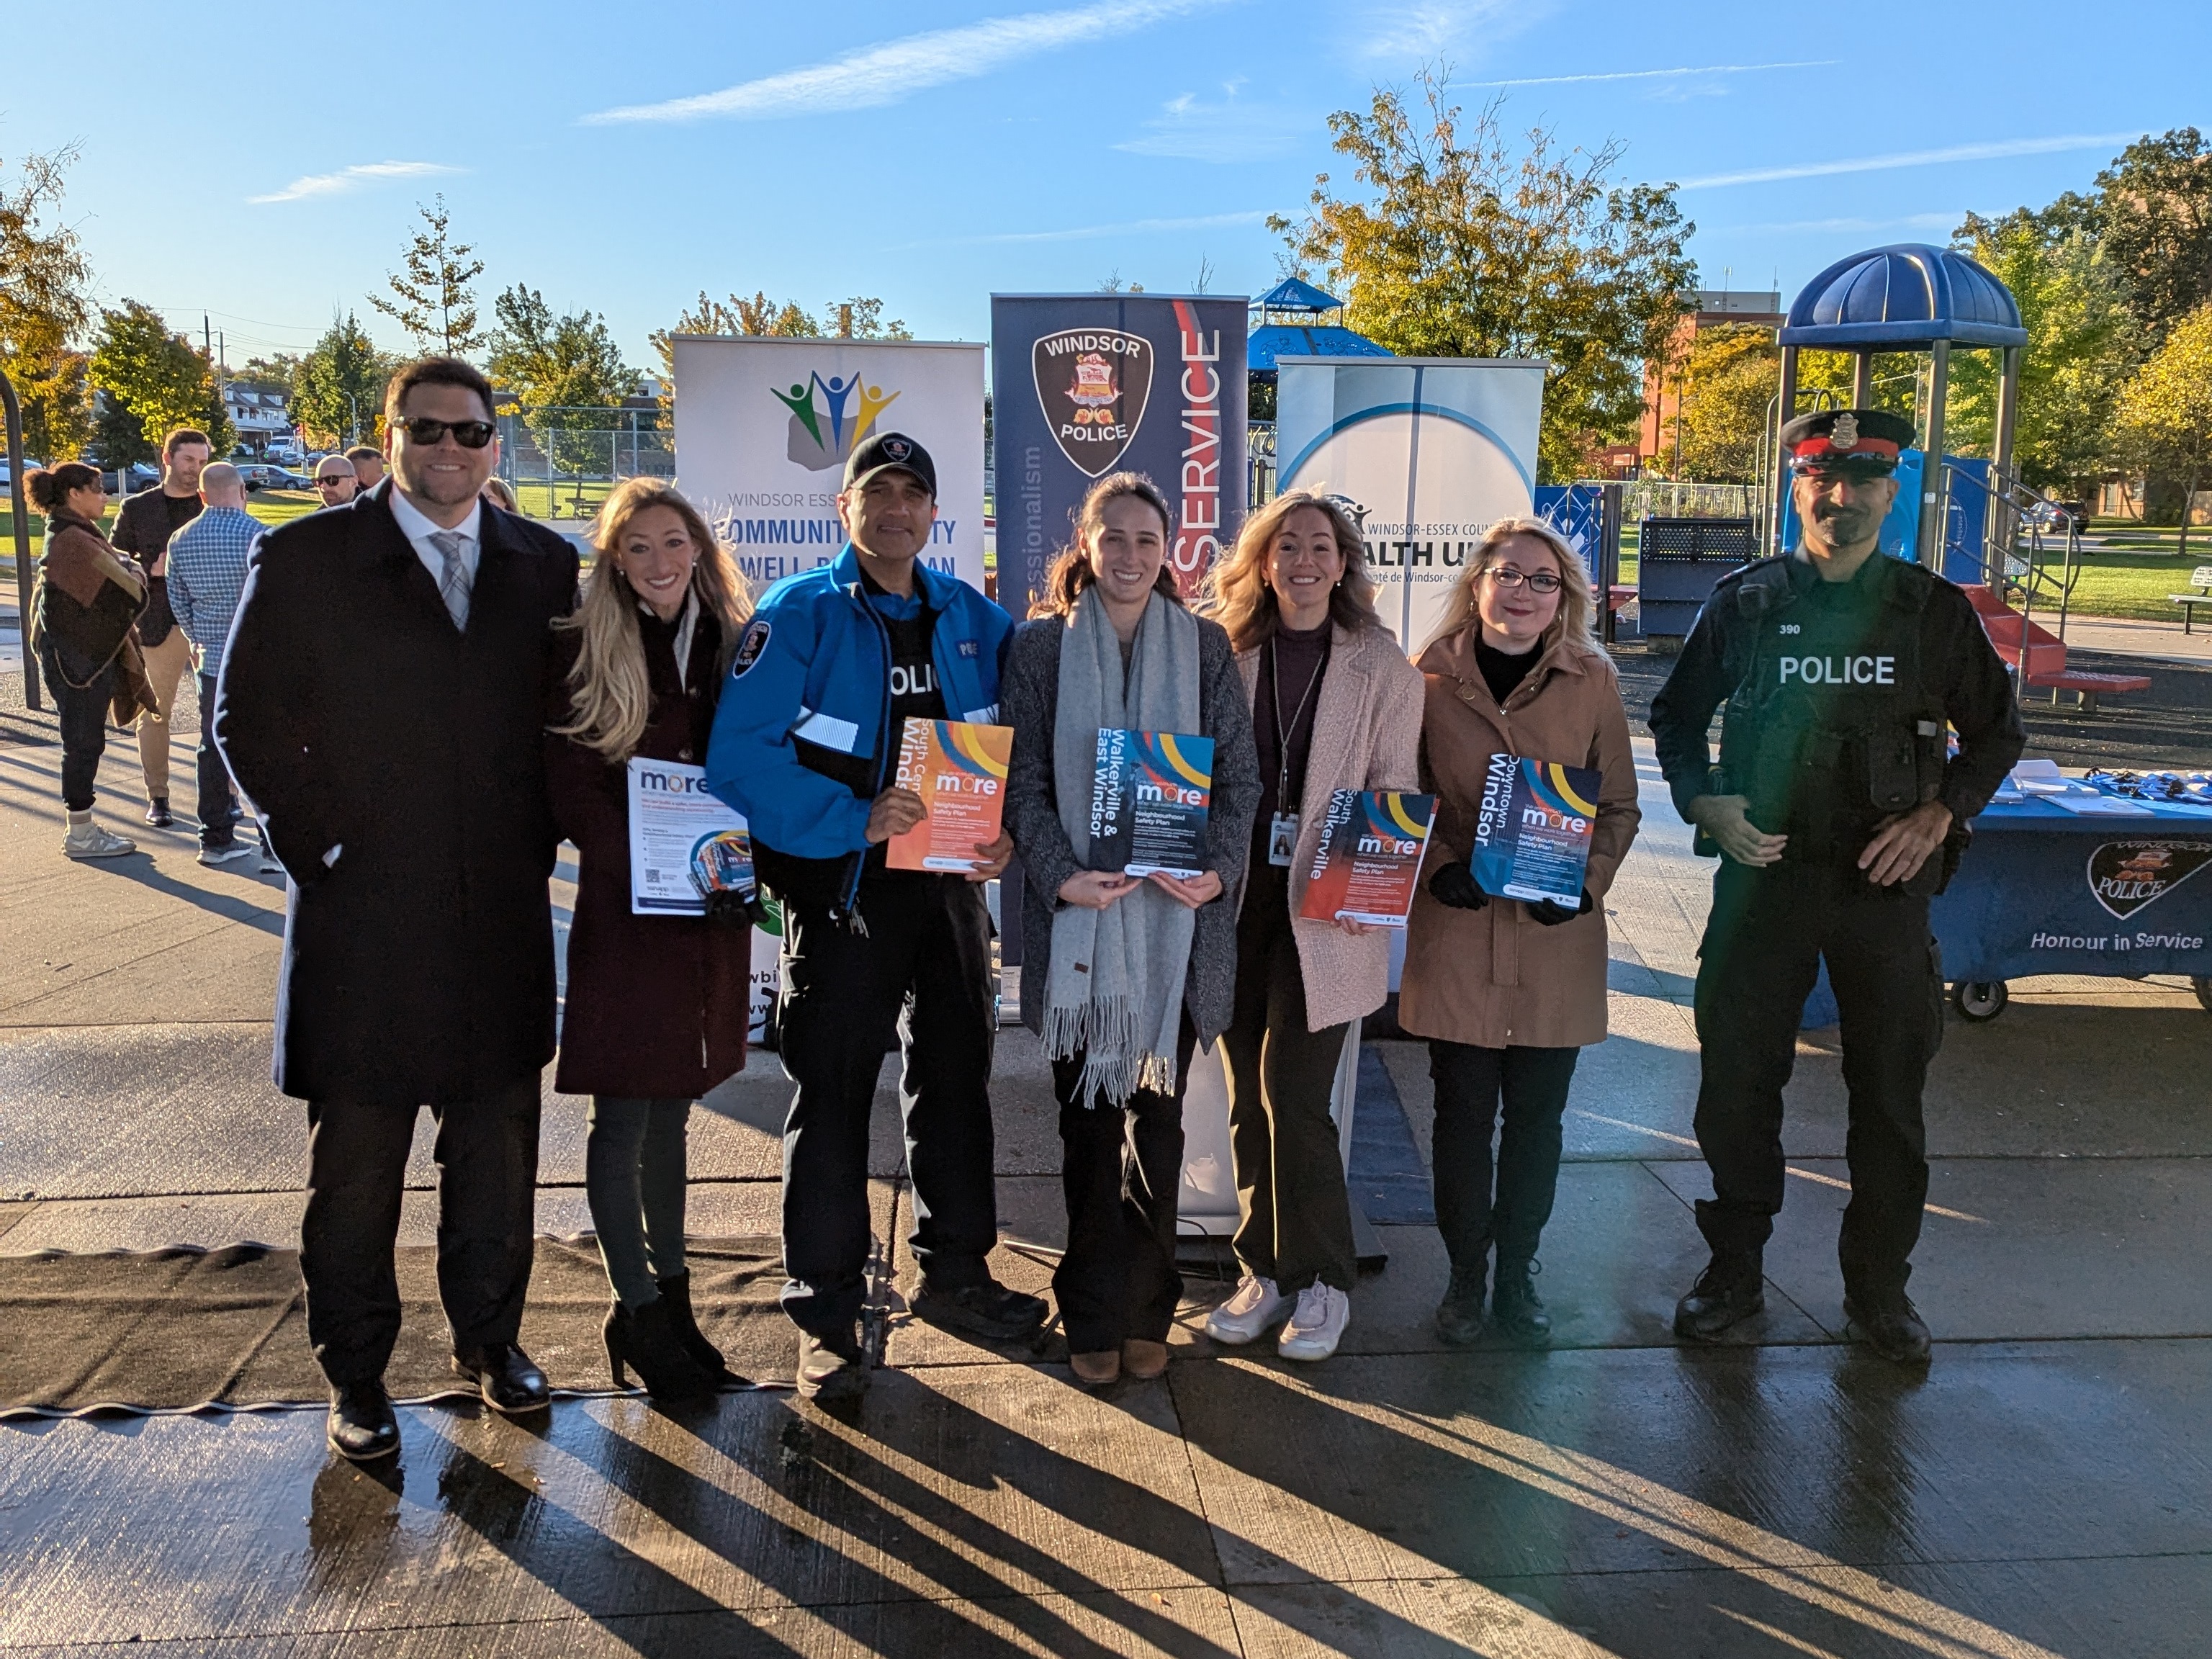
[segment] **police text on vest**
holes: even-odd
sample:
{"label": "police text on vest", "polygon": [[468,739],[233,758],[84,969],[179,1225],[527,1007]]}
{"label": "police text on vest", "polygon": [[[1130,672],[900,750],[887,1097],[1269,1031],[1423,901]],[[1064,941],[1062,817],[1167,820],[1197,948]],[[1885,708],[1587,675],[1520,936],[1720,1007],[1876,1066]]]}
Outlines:
{"label": "police text on vest", "polygon": [[1794,679],[1804,684],[1856,685],[1894,685],[1894,657],[1865,655],[1838,657],[1782,655],[1778,658],[1780,682],[1786,684]]}

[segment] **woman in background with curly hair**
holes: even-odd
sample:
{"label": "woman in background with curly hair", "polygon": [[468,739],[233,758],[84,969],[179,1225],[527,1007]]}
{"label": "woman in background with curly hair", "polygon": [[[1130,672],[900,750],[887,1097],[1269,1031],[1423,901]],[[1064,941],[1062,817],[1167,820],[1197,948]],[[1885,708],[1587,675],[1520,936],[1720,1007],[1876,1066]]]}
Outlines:
{"label": "woman in background with curly hair", "polygon": [[680,1397],[709,1391],[729,1373],[693,1318],[684,1249],[686,1120],[693,1101],[743,1066],[750,992],[750,934],[743,912],[719,902],[708,916],[632,915],[626,763],[635,758],[696,765],[704,756],[719,694],[752,603],[743,576],[696,510],[667,482],[638,477],[618,485],[604,503],[592,535],[599,554],[575,613],[558,623],[546,753],[548,786],[561,832],[580,849],[578,895],[571,932],[556,1089],[592,1097],[586,1170],[588,1202],[615,1298],[605,1326],[609,1359],[619,1386],[627,1364],[656,1395]]}
{"label": "woman in background with curly hair", "polygon": [[1330,1098],[1350,1024],[1382,1005],[1388,994],[1388,933],[1357,922],[1310,921],[1298,915],[1332,793],[1415,788],[1421,679],[1377,615],[1359,529],[1338,500],[1306,489],[1281,494],[1247,519],[1232,552],[1211,572],[1206,611],[1228,630],[1251,710],[1262,787],[1238,921],[1235,1015],[1224,1036],[1231,1146],[1241,1216],[1233,1243],[1243,1276],[1235,1293],[1208,1318],[1207,1333],[1223,1343],[1249,1343],[1283,1323],[1277,1351],[1286,1358],[1318,1361],[1334,1353],[1346,1323],[1357,1265],[1344,1170]]}

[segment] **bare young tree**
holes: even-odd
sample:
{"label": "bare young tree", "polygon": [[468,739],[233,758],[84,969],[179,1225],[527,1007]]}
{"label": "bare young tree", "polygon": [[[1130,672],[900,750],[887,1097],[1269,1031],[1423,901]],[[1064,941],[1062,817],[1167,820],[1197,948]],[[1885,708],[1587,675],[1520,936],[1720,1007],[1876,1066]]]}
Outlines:
{"label": "bare young tree", "polygon": [[415,233],[403,258],[404,273],[389,273],[387,280],[393,299],[374,295],[368,296],[372,307],[398,322],[419,352],[464,357],[484,346],[472,285],[485,268],[482,261],[471,258],[474,246],[452,241],[449,213],[441,193],[434,206],[417,204],[425,228]]}

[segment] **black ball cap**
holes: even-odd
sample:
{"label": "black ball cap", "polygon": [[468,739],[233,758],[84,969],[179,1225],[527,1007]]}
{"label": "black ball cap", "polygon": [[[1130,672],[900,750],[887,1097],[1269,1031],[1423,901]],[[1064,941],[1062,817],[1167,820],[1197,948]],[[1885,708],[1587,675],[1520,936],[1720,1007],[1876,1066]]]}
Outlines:
{"label": "black ball cap", "polygon": [[860,488],[879,473],[894,470],[905,471],[918,478],[933,499],[939,492],[933,459],[920,443],[906,434],[894,432],[872,434],[855,447],[847,459],[842,484],[847,490]]}

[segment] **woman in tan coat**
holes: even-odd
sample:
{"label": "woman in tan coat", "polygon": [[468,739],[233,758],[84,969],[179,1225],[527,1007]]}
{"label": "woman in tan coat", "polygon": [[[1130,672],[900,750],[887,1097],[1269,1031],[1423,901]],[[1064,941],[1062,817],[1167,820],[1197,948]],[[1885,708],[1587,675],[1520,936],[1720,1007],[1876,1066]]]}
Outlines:
{"label": "woman in tan coat", "polygon": [[1225,1343],[1249,1343],[1280,1322],[1279,1353],[1293,1359],[1323,1359],[1334,1351],[1347,1320],[1357,1259],[1330,1095],[1350,1024],[1381,1006],[1387,996],[1388,933],[1355,923],[1307,921],[1297,915],[1332,792],[1414,788],[1422,681],[1376,614],[1359,530],[1334,500],[1304,490],[1285,493],[1247,519],[1234,550],[1209,578],[1211,612],[1228,631],[1251,706],[1262,789],[1238,918],[1236,1003],[1225,1043],[1231,1148],[1241,1212],[1233,1245],[1243,1275],[1237,1291],[1208,1319],[1208,1334]]}
{"label": "woman in tan coat", "polygon": [[[1418,660],[1425,688],[1420,787],[1440,796],[1426,860],[1431,873],[1410,915],[1399,1018],[1407,1033],[1429,1037],[1436,1114],[1432,1160],[1436,1212],[1452,1262],[1450,1285],[1436,1316],[1439,1336],[1454,1346],[1473,1342],[1482,1332],[1485,1281],[1493,1242],[1498,1260],[1491,1320],[1504,1335],[1527,1342],[1544,1340],[1550,1322],[1533,1285],[1539,1237],[1552,1209],[1561,1147],[1561,1120],[1579,1048],[1606,1036],[1607,930],[1601,903],[1641,821],[1628,725],[1613,664],[1591,636],[1591,579],[1572,547],[1540,520],[1510,518],[1492,526],[1455,590],[1445,621]],[[1492,897],[1477,887],[1468,862],[1488,765],[1501,754],[1594,769],[1602,775],[1595,831],[1579,908]],[[1502,1099],[1504,1121],[1492,1190],[1492,1139]]]}

